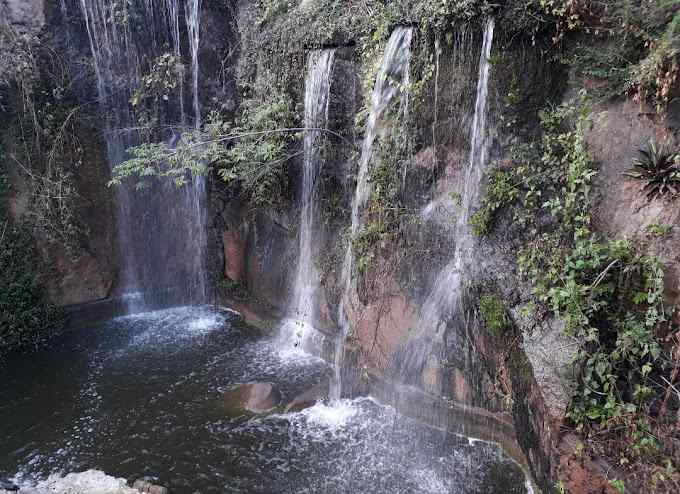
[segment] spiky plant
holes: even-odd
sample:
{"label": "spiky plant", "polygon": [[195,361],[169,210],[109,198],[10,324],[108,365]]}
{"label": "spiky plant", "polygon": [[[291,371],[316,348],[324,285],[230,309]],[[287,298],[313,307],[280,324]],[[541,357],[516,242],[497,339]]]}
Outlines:
{"label": "spiky plant", "polygon": [[649,201],[658,196],[676,196],[680,191],[680,156],[671,144],[665,142],[660,144],[652,139],[639,149],[639,156],[633,160],[632,168],[623,175],[646,182],[643,188]]}

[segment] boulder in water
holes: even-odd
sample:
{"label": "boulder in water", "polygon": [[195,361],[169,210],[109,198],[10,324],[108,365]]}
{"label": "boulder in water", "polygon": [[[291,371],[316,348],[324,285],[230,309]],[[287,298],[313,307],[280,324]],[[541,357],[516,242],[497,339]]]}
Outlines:
{"label": "boulder in water", "polygon": [[224,404],[231,415],[239,415],[245,413],[259,414],[268,412],[276,408],[281,403],[281,396],[279,392],[272,383],[263,383],[255,382],[240,385],[228,391],[224,394]]}
{"label": "boulder in water", "polygon": [[286,413],[293,412],[298,412],[313,406],[318,402],[328,397],[329,387],[328,381],[324,381],[315,385],[299,395],[286,405],[285,410]]}

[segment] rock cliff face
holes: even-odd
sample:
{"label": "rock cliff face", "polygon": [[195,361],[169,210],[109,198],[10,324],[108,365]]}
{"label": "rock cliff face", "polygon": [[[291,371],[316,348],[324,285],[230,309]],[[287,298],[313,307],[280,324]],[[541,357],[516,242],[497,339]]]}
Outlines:
{"label": "rock cliff face", "polygon": [[[514,258],[523,233],[505,217],[498,231],[478,245],[474,261],[482,267],[471,285],[482,286],[491,281],[508,306],[515,332],[511,342],[490,335],[478,315],[474,292],[446,324],[444,338],[430,346],[422,366],[405,378],[401,364],[422,348],[419,332],[426,295],[458,240],[449,228],[457,214],[456,203],[469,152],[468,145],[480,36],[478,25],[441,49],[433,78],[424,83],[422,99],[414,107],[410,130],[415,136],[401,186],[403,204],[411,211],[434,211],[411,226],[402,225],[398,242],[383,239],[369,267],[358,275],[360,288],[349,312],[352,332],[347,343],[345,376],[357,392],[371,389],[365,377],[377,373],[382,379],[416,385],[433,396],[512,415],[518,439],[538,486],[548,493],[559,480],[571,492],[615,492],[604,470],[611,467],[578,457],[576,437],[563,433],[566,412],[575,386],[572,340],[564,335],[564,323],[558,319],[526,320],[520,310],[531,298],[531,288],[519,278]],[[670,130],[630,101],[620,100],[592,110],[586,139],[598,170],[593,193],[596,229],[610,238],[647,237],[650,252],[660,255],[666,264],[667,297],[671,303],[678,299],[677,234],[673,229],[663,239],[651,238],[649,224],[677,224],[677,208],[662,200],[647,202],[640,193],[640,184],[622,178],[640,144],[651,136],[662,137]],[[563,98],[565,73],[542,55],[542,47],[505,34],[501,24],[493,53],[499,60],[492,68],[490,99],[492,117],[488,129],[492,159],[502,161],[509,145],[537,134],[538,110]],[[244,282],[253,297],[285,311],[295,266],[294,209],[283,221],[281,211],[264,211],[249,219],[241,215],[223,235],[227,278]],[[320,265],[331,263],[322,273],[323,292],[318,327],[337,328],[337,307],[341,295],[338,244],[343,221],[328,224],[319,235]],[[353,112],[368,103],[348,87],[348,74],[361,74],[367,69],[353,47],[346,50],[343,72],[332,81],[344,89],[336,92],[355,100],[344,108],[331,108],[331,129],[349,137],[359,149],[361,136],[347,126]],[[346,216],[354,182],[345,172],[355,166],[356,158],[340,153],[322,165],[337,175],[341,193],[335,207]],[[244,41],[254,37],[252,24],[239,25]],[[518,94],[519,100],[510,105],[503,95]],[[268,55],[255,56],[259,63]]]}
{"label": "rock cliff face", "polygon": [[[493,235],[477,243],[469,262],[477,266],[457,307],[433,328],[425,327],[425,301],[461,239],[455,228],[469,159],[483,24],[473,20],[445,33],[419,32],[413,45],[414,85],[419,90],[411,102],[407,120],[381,129],[381,147],[372,166],[388,163],[384,176],[372,175],[375,188],[385,186],[392,207],[401,213],[394,231],[379,222],[373,244],[365,250],[348,313],[351,329],[345,359],[346,394],[371,390],[370,376],[420,389],[429,397],[483,408],[512,421],[520,445],[538,485],[548,493],[560,478],[572,493],[613,491],[599,465],[576,458],[574,438],[561,432],[574,383],[571,341],[564,336],[562,321],[549,317],[537,322],[523,317],[520,309],[530,300],[531,288],[518,277],[515,257],[523,232],[506,215]],[[263,97],[274,88],[289,95],[301,113],[304,97],[304,63],[310,50],[331,46],[338,50],[331,87],[328,130],[332,133],[325,144],[319,189],[320,226],[314,237],[322,290],[318,293],[315,325],[328,335],[338,334],[338,309],[343,293],[341,270],[366,112],[385,33],[372,51],[361,45],[368,38],[352,24],[359,22],[352,11],[330,20],[304,27],[294,24],[304,9],[314,9],[315,2],[267,18],[257,2],[204,0],[201,89],[203,105],[233,118],[244,98]],[[679,225],[678,208],[664,200],[645,201],[638,183],[622,179],[639,145],[651,136],[661,137],[673,132],[673,121],[664,121],[624,99],[594,108],[585,137],[599,171],[594,183],[595,228],[611,238],[646,237],[648,250],[665,261],[668,303],[680,302],[680,231],[672,227],[659,236],[651,226]],[[278,206],[256,208],[214,176],[210,194],[210,267],[220,295],[246,297],[283,315],[289,304],[297,259],[297,194]],[[551,40],[510,31],[499,19],[493,44],[486,132],[489,161],[504,162],[510,144],[526,141],[538,135],[538,110],[565,97],[565,70],[546,54]],[[54,301],[64,305],[94,301],[116,293],[114,223],[103,144],[96,134],[83,131],[87,157],[78,176],[79,208],[88,234],[75,258],[38,236],[39,249],[49,268],[43,279]],[[65,47],[66,40],[59,37],[60,13],[38,1],[0,0],[0,6],[17,29],[40,32],[53,44]],[[508,307],[513,330],[503,339],[489,332],[478,314],[477,293],[491,282]],[[11,207],[16,220],[26,213],[28,196],[18,175]],[[288,168],[291,190],[299,188],[301,173],[300,149],[294,148]],[[68,53],[87,60],[87,46],[71,46]],[[83,101],[94,96],[92,83],[82,80]],[[390,211],[364,213],[368,222],[371,214],[388,219]],[[83,27],[74,12],[68,23]],[[422,48],[436,45],[435,53]]]}

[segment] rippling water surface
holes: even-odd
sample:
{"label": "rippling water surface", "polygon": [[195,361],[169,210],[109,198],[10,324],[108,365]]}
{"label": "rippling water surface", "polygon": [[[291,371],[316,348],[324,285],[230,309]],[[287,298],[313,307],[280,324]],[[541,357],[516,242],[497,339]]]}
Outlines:
{"label": "rippling water surface", "polygon": [[9,362],[0,373],[0,474],[29,484],[53,474],[96,469],[124,478],[156,477],[174,493],[214,492],[271,493],[413,493],[510,494],[527,492],[522,471],[493,445],[472,441],[424,427],[367,397],[317,405],[298,413],[231,417],[226,412],[223,393],[236,384],[254,381],[273,382],[288,401],[332,372],[320,359],[297,354],[280,354],[275,340],[267,340],[229,311],[199,306],[164,310],[116,319],[99,327],[75,333],[51,350]]}

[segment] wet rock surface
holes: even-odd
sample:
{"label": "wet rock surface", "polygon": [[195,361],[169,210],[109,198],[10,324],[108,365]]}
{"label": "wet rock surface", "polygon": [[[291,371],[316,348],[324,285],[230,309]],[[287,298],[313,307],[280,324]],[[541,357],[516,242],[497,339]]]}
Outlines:
{"label": "wet rock surface", "polygon": [[256,382],[239,385],[229,390],[223,395],[223,399],[225,408],[230,415],[238,415],[244,413],[261,414],[272,410],[281,404],[281,394],[273,383]]}
{"label": "wet rock surface", "polygon": [[328,397],[329,387],[328,381],[324,381],[315,385],[297,396],[285,406],[284,413],[297,412],[313,406],[318,402],[322,401]]}

